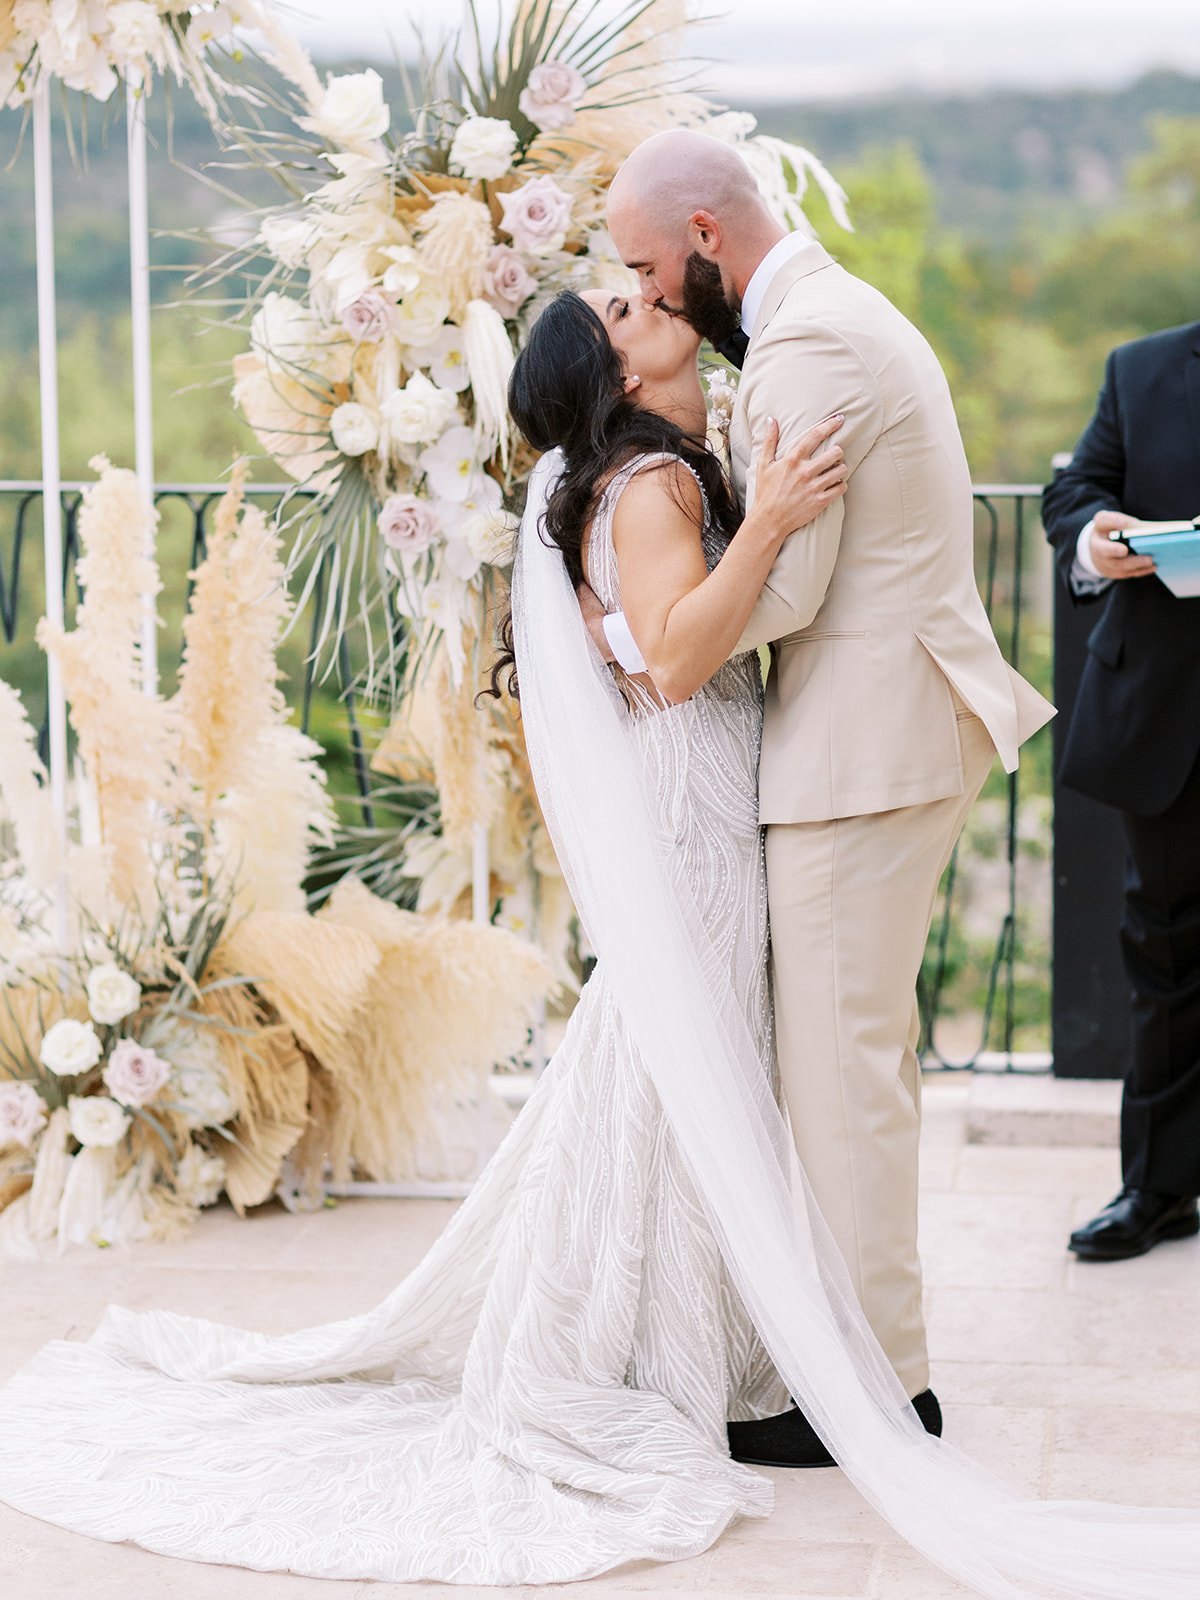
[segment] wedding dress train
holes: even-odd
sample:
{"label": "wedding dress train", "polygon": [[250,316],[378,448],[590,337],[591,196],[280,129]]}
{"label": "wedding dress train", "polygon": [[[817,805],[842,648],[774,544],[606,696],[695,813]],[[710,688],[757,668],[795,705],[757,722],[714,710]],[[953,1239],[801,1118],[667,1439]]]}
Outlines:
{"label": "wedding dress train", "polygon": [[[37,1516],[104,1539],[128,1539],[167,1555],[330,1577],[520,1584],[586,1577],[633,1557],[682,1558],[707,1548],[733,1518],[770,1512],[770,1480],[728,1459],[725,1419],[778,1412],[788,1399],[739,1300],[640,1055],[621,1017],[601,964],[585,988],[562,1044],[479,1183],[420,1265],[374,1310],[279,1338],[175,1314],[109,1308],[89,1341],[47,1344],[0,1393],[0,1498]],[[770,1073],[765,884],[755,793],[762,692],[756,657],[728,666],[688,705],[630,719],[639,756],[661,799],[661,844],[693,885]],[[610,517],[629,471],[611,484],[593,525],[590,577],[601,596],[619,606]],[[706,534],[710,562],[721,546]]]}

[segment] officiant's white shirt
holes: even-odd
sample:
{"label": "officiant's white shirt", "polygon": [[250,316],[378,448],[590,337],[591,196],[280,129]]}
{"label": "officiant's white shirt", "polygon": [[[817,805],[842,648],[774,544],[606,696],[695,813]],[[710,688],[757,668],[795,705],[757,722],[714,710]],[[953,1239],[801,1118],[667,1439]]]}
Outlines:
{"label": "officiant's white shirt", "polygon": [[[742,331],[750,337],[771,280],[783,264],[812,241],[804,232],[792,232],[777,242],[760,262],[751,277],[742,296],[740,319]],[[622,612],[604,617],[603,628],[614,658],[627,674],[635,675],[646,672],[646,664]]]}

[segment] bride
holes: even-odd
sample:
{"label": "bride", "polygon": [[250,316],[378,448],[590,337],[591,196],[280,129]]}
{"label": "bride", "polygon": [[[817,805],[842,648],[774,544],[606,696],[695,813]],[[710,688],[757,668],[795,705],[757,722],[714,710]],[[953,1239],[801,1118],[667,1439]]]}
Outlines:
{"label": "bride", "polygon": [[[766,903],[755,788],[762,688],[756,657],[728,659],[782,540],[845,489],[832,418],[781,460],[767,447],[752,514],[741,524],[717,459],[706,450],[696,337],[685,322],[618,297],[563,295],[543,312],[517,364],[509,394],[515,419],[543,457],[532,477],[515,570],[512,641],[527,742],[547,823],[599,962],[554,1058],[481,1180],[424,1261],[371,1311],[278,1338],[167,1312],[132,1313],[112,1304],[87,1342],[50,1342],[0,1390],[0,1499],[48,1522],[175,1556],[327,1577],[511,1585],[587,1578],[633,1558],[677,1559],[703,1551],[736,1516],[770,1513],[771,1482],[729,1456],[725,1421],[772,1415],[794,1398],[855,1485],[923,1553],[986,1595],[1181,1600],[1197,1596],[1200,1526],[1187,1514],[1022,1502],[922,1426],[861,1314],[847,1273],[810,1198],[775,1091],[766,967]],[[590,644],[574,594],[585,576],[607,606],[622,606],[650,670],[642,680],[614,680]]]}

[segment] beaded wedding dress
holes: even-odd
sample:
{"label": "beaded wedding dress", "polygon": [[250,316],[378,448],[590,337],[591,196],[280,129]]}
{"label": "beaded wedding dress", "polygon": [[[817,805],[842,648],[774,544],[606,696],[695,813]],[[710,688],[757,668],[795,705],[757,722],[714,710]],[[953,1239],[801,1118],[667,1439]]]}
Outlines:
{"label": "beaded wedding dress", "polygon": [[[680,1558],[705,1549],[734,1517],[771,1510],[770,1481],[727,1458],[725,1419],[778,1412],[788,1399],[726,1274],[716,1242],[601,964],[585,988],[564,1040],[479,1183],[421,1264],[380,1305],[358,1317],[276,1338],[175,1314],[109,1308],[91,1340],[48,1344],[0,1394],[0,1496],[22,1510],[103,1539],[128,1539],[169,1555],[333,1577],[514,1585],[584,1577],[634,1557]],[[661,843],[694,886],[769,1072],[770,1040],[765,884],[755,790],[762,701],[757,657],[731,662],[690,703],[659,714],[644,699],[628,726],[661,801]],[[592,526],[589,577],[604,601],[620,609],[611,513],[631,470],[611,483]],[[720,540],[705,532],[710,565],[720,556]]]}
{"label": "beaded wedding dress", "polygon": [[[813,1200],[775,1093],[766,986],[764,880],[754,793],[761,706],[755,658],[731,662],[691,702],[664,710],[615,682],[590,645],[559,550],[541,539],[541,515],[560,465],[553,451],[534,469],[518,552],[513,607],[523,720],[540,803],[598,964],[561,1047],[476,1187],[427,1257],[381,1304],[361,1315],[278,1338],[174,1314],[109,1308],[89,1341],[49,1343],[0,1390],[0,1500],[63,1527],[181,1557],[329,1577],[515,1584],[582,1579],[637,1557],[672,1559],[703,1551],[734,1517],[770,1512],[771,1482],[727,1457],[724,1418],[774,1413],[793,1395],[849,1479],[907,1540],[946,1570],[992,1600],[1198,1600],[1200,1520],[1194,1512],[1023,1500],[945,1441],[927,1436],[857,1305],[848,1273]],[[613,481],[594,525],[589,576],[607,604],[619,602],[611,508],[641,459]],[[705,530],[710,565],[720,550]]]}

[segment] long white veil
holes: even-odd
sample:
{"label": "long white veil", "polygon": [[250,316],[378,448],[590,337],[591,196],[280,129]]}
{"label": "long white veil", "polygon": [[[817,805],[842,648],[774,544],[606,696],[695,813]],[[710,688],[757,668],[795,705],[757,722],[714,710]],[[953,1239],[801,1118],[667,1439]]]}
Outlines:
{"label": "long white veil", "polygon": [[907,1540],[945,1570],[989,1597],[1067,1596],[1074,1600],[1196,1600],[1200,1594],[1200,1514],[1128,1509],[1101,1504],[1026,1502],[952,1446],[925,1433],[857,1304],[844,1263],[815,1205],[736,995],[722,974],[688,890],[656,848],[653,810],[628,733],[628,710],[587,635],[560,552],[541,534],[542,513],[562,460],[554,451],[535,468],[520,534],[513,594],[515,643],[525,732],[539,800],[581,920],[649,1071],[738,1291],[781,1377],[849,1478]]}

